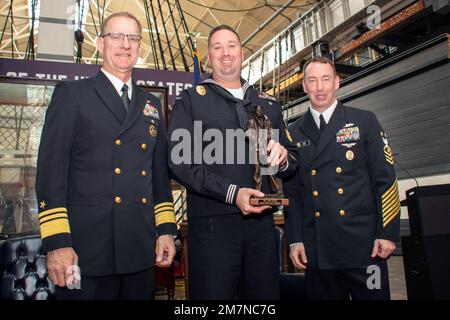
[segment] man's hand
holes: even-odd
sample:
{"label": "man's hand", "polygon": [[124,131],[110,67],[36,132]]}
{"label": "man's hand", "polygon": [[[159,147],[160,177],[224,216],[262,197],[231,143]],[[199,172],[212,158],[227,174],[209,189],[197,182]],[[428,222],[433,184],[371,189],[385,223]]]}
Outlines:
{"label": "man's hand", "polygon": [[300,243],[290,246],[290,257],[295,267],[299,269],[306,269],[307,267],[307,258],[305,248],[303,243]]}
{"label": "man's hand", "polygon": [[396,247],[395,243],[389,240],[377,239],[376,239],[374,243],[374,245],[371,258],[374,258],[378,256],[381,258],[386,259],[389,257],[396,248]]}
{"label": "man's hand", "polygon": [[72,247],[66,247],[47,252],[47,268],[51,281],[56,285],[61,287],[65,287],[70,279],[71,274],[66,272],[70,266],[78,266],[78,257]]}
{"label": "man's hand", "polygon": [[158,237],[157,242],[157,246],[156,265],[159,267],[168,267],[171,265],[176,252],[175,246],[174,243],[173,235],[162,235]]}
{"label": "man's hand", "polygon": [[272,166],[280,166],[280,167],[284,166],[286,162],[288,157],[288,153],[287,149],[280,144],[281,143],[276,142],[272,139],[273,140],[270,140],[268,144],[267,149],[269,155],[267,159],[268,163]]}
{"label": "man's hand", "polygon": [[256,213],[258,214],[262,212],[267,209],[271,209],[271,206],[252,206],[250,203],[250,199],[252,196],[257,197],[263,197],[264,193],[255,189],[247,188],[240,188],[236,199],[236,204],[237,206],[241,211],[243,215],[247,215],[252,213]]}

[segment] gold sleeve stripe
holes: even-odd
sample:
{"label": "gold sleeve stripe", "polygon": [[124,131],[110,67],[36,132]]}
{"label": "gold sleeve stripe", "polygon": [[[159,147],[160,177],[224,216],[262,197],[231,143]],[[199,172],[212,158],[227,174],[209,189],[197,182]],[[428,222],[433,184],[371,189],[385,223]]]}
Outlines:
{"label": "gold sleeve stripe", "polygon": [[400,206],[399,206],[397,211],[395,211],[395,213],[385,221],[383,223],[383,227],[386,227],[400,212]]}
{"label": "gold sleeve stripe", "polygon": [[394,208],[400,205],[399,197],[397,196],[396,196],[390,204],[382,209],[383,214],[383,218],[384,217],[389,214],[392,210]]}
{"label": "gold sleeve stripe", "polygon": [[399,201],[398,203],[397,201],[394,205],[387,210],[383,212],[383,220],[387,219],[392,213],[393,212],[398,211],[400,207]]}
{"label": "gold sleeve stripe", "polygon": [[57,207],[59,208],[55,208],[44,211],[38,214],[38,218],[40,219],[44,217],[45,216],[55,213],[63,213],[63,212],[67,213],[67,209],[63,207]]}
{"label": "gold sleeve stripe", "polygon": [[398,189],[398,183],[396,179],[391,187],[384,193],[382,197],[383,227],[385,228],[393,219],[399,215],[401,209],[399,196]]}
{"label": "gold sleeve stripe", "polygon": [[386,199],[389,199],[394,195],[396,194],[394,193],[398,193],[398,189],[396,188],[395,188],[391,190],[386,192],[382,197],[382,202],[385,203]]}
{"label": "gold sleeve stripe", "polygon": [[44,223],[50,220],[61,218],[65,218],[68,219],[68,215],[65,213],[57,213],[45,217],[39,220],[40,224]]}
{"label": "gold sleeve stripe", "polygon": [[170,206],[166,205],[168,206],[161,207],[157,209],[155,209],[155,214],[157,214],[164,211],[174,211],[174,206]]}
{"label": "gold sleeve stripe", "polygon": [[70,229],[69,222],[67,218],[60,218],[56,219],[53,219],[45,222],[40,225],[41,237],[42,239],[55,235],[63,233],[70,233]]}
{"label": "gold sleeve stripe", "polygon": [[387,220],[392,214],[399,211],[400,209],[400,204],[398,201],[393,207],[389,209],[390,210],[386,212],[383,216],[383,222]]}
{"label": "gold sleeve stripe", "polygon": [[397,180],[395,180],[392,186],[383,194],[382,199],[384,202],[384,199],[390,197],[394,192],[398,191],[398,187]]}
{"label": "gold sleeve stripe", "polygon": [[395,195],[394,195],[389,199],[384,202],[382,207],[382,211],[385,212],[391,207],[398,202],[399,202],[399,196],[397,192]]}
{"label": "gold sleeve stripe", "polygon": [[169,205],[173,207],[173,203],[171,202],[164,202],[160,203],[156,205],[155,204],[155,208],[154,206],[155,210],[160,208],[164,206],[168,206]]}
{"label": "gold sleeve stripe", "polygon": [[155,220],[156,226],[160,225],[164,223],[176,223],[175,218],[173,211],[165,211],[167,212],[161,213],[155,216]]}
{"label": "gold sleeve stripe", "polygon": [[392,189],[392,187],[387,191],[383,194],[382,200],[389,199],[387,198],[393,197],[391,196],[398,192],[398,186],[396,182],[395,181]]}
{"label": "gold sleeve stripe", "polygon": [[155,216],[159,216],[167,214],[174,214],[174,210],[170,209],[171,210],[166,210],[160,211],[157,213],[155,213]]}

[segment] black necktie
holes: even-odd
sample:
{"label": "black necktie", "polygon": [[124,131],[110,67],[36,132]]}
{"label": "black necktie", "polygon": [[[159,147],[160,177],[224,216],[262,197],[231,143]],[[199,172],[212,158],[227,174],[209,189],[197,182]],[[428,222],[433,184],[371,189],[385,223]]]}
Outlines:
{"label": "black necktie", "polygon": [[324,118],[322,114],[321,114],[319,118],[320,120],[320,132],[322,133],[324,132],[327,125]]}
{"label": "black necktie", "polygon": [[128,97],[128,86],[125,84],[124,84],[121,90],[122,91],[121,98],[122,101],[126,110],[127,112],[129,108],[130,101]]}

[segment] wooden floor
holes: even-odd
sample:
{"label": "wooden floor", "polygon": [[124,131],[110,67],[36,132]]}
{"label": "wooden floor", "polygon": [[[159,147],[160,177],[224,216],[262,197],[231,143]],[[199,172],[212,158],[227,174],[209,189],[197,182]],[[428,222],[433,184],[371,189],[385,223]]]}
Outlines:
{"label": "wooden floor", "polygon": [[390,281],[391,295],[391,300],[407,300],[406,284],[405,279],[403,261],[403,256],[392,256],[388,261],[389,277]]}
{"label": "wooden floor", "polygon": [[[405,280],[403,264],[403,260],[402,256],[393,256],[388,260],[389,276],[390,279],[391,297],[392,300],[407,300]],[[175,282],[175,294],[174,296],[175,300],[185,300],[185,291],[184,278],[177,278]],[[167,300],[167,292],[163,289],[158,289],[155,296],[155,299],[160,300]]]}

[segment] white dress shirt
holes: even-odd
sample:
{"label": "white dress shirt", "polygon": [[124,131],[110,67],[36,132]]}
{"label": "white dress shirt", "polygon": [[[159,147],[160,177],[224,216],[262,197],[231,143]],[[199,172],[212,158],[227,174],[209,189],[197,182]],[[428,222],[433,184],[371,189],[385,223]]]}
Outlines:
{"label": "white dress shirt", "polygon": [[108,72],[103,68],[100,70],[103,72],[113,85],[120,97],[122,94],[122,88],[124,84],[128,85],[128,97],[131,102],[131,100],[133,87],[132,83],[132,79],[130,76],[130,78],[125,84],[124,82],[117,77],[112,74]]}
{"label": "white dress shirt", "polygon": [[328,124],[333,113],[338,103],[339,102],[335,99],[334,103],[329,107],[322,113],[320,113],[310,106],[310,111],[317,126],[317,128],[321,129],[320,128],[320,115],[322,114],[326,123],[327,124]]}

